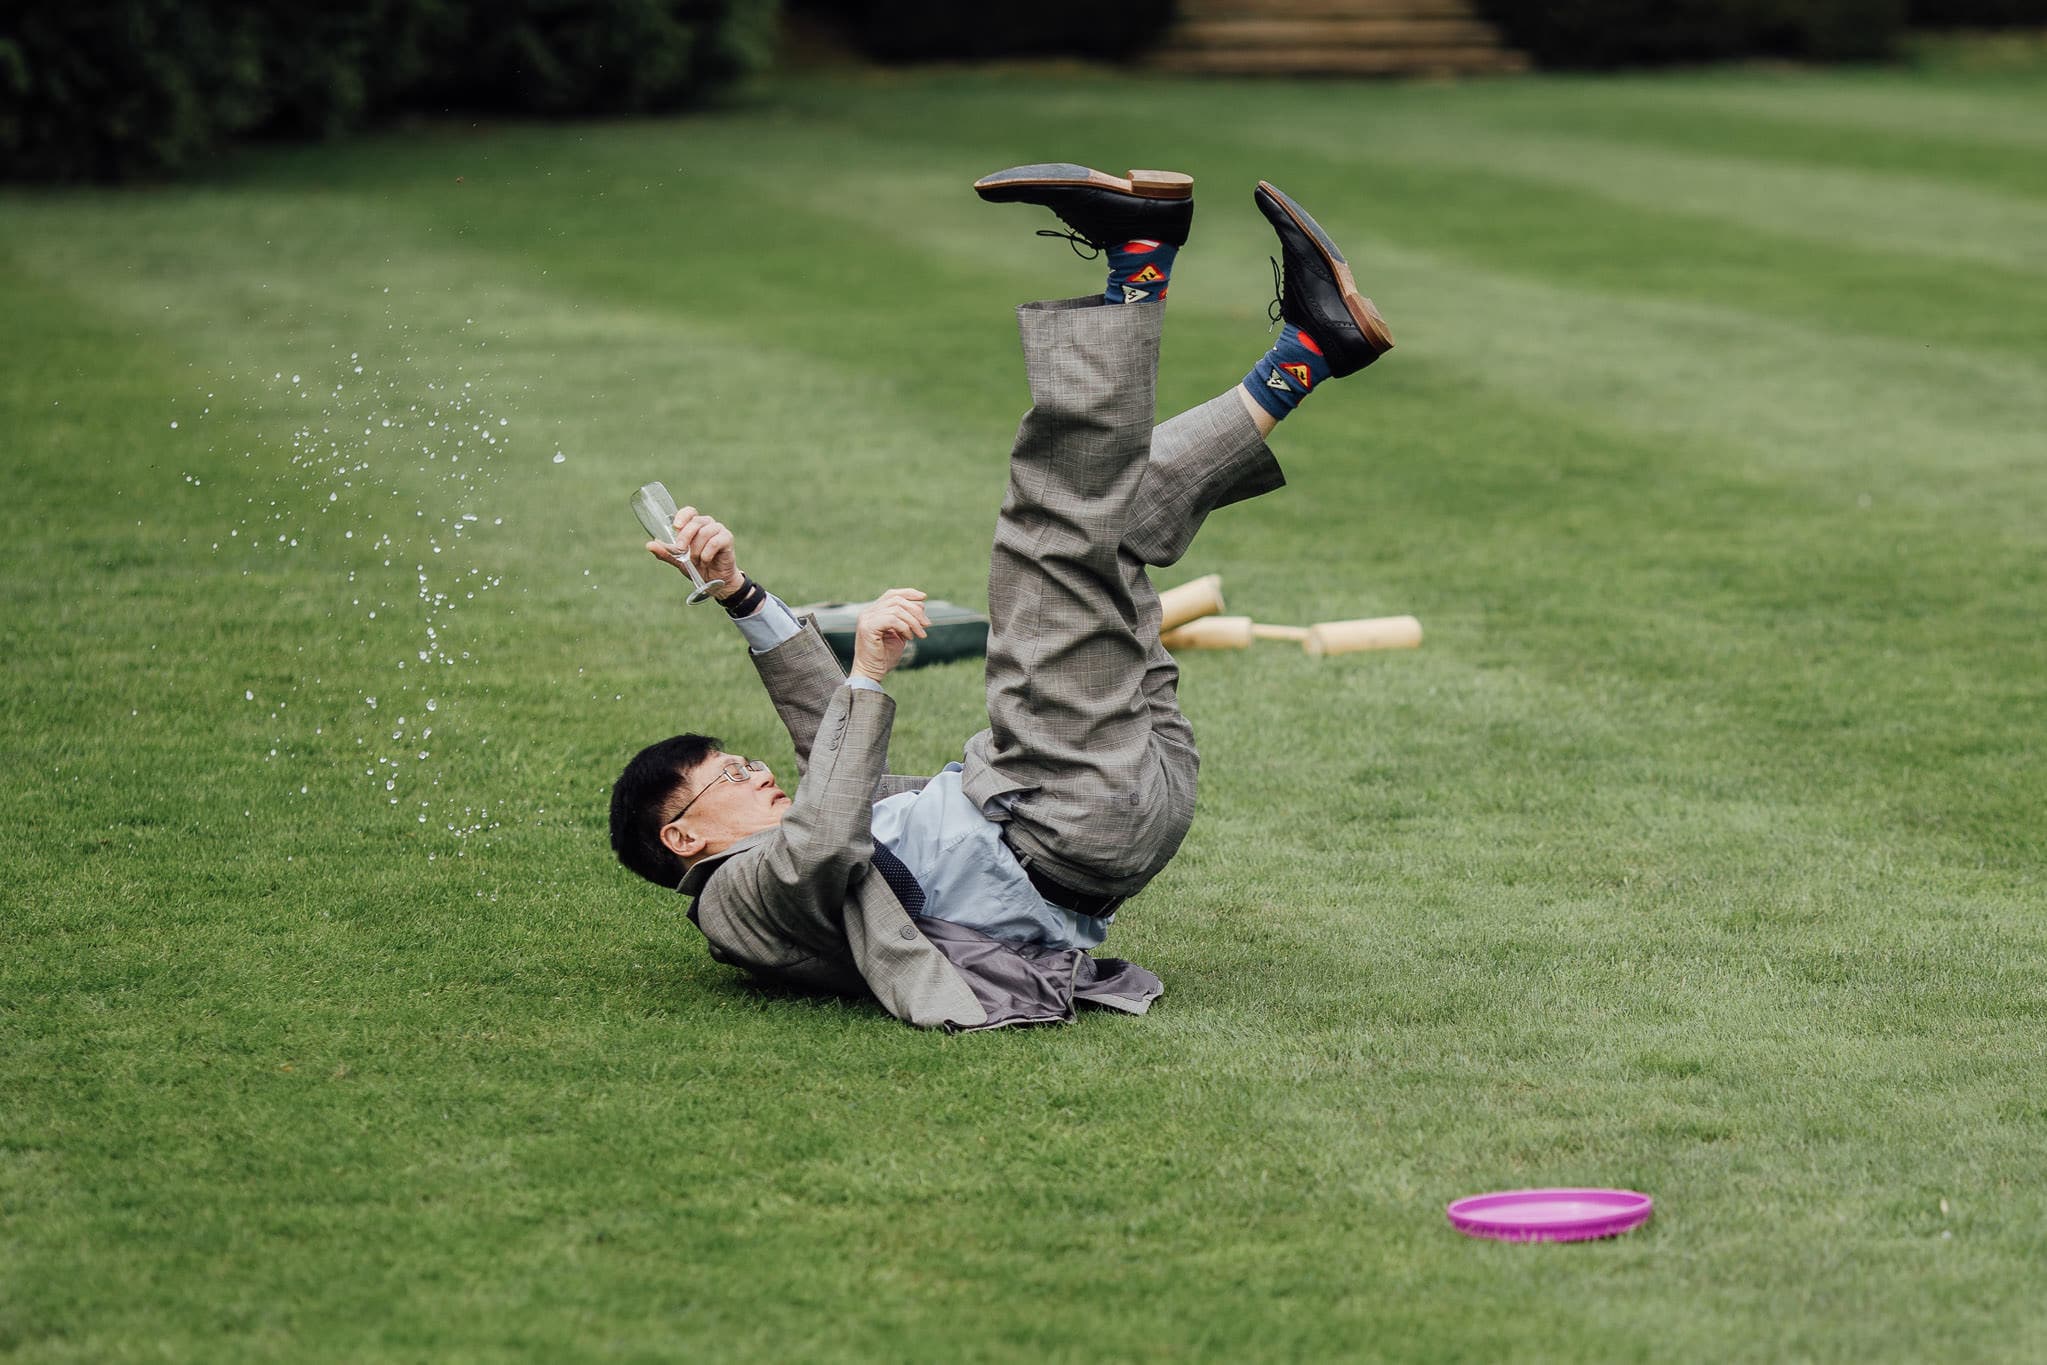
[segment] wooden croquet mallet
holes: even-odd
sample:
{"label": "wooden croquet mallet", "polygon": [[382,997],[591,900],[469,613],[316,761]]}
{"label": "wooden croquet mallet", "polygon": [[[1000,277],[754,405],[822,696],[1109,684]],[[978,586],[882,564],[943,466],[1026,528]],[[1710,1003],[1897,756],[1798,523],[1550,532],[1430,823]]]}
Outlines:
{"label": "wooden croquet mallet", "polygon": [[1211,615],[1193,620],[1161,634],[1161,643],[1169,650],[1200,649],[1242,649],[1261,639],[1304,643],[1310,633],[1308,628],[1255,623],[1249,616]]}
{"label": "wooden croquet mallet", "polygon": [[1162,632],[1159,641],[1169,652],[1196,649],[1244,649],[1252,643],[1254,625],[1249,616],[1206,615]]}
{"label": "wooden croquet mallet", "polygon": [[1419,647],[1422,640],[1422,629],[1418,619],[1410,615],[1319,623],[1308,628],[1302,641],[1303,647],[1308,654],[1319,656],[1369,650]]}
{"label": "wooden croquet mallet", "polygon": [[1170,631],[1192,621],[1224,611],[1221,575],[1209,574],[1165,591],[1159,597],[1162,612],[1161,631]]}

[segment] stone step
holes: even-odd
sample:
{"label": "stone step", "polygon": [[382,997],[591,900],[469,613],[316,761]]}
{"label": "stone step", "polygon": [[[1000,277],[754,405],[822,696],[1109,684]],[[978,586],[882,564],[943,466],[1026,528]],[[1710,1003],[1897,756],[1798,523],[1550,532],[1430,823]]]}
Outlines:
{"label": "stone step", "polygon": [[1163,49],[1149,60],[1155,69],[1186,74],[1341,76],[1452,75],[1498,74],[1528,70],[1528,57],[1516,51],[1480,46],[1454,46],[1433,48],[1313,48]]}
{"label": "stone step", "polygon": [[1180,0],[1179,17],[1149,56],[1150,63],[1161,70],[1206,74],[1377,76],[1497,73],[1526,70],[1527,57],[1505,45],[1497,29],[1479,16],[1471,0]]}
{"label": "stone step", "polygon": [[1307,19],[1316,18],[1361,18],[1478,19],[1478,13],[1469,0],[1179,0],[1178,13],[1182,20],[1270,17]]}
{"label": "stone step", "polygon": [[1225,48],[1410,47],[1500,46],[1499,33],[1490,25],[1478,20],[1450,18],[1343,18],[1339,19],[1233,18],[1195,19],[1178,25],[1167,35],[1166,44],[1170,49]]}

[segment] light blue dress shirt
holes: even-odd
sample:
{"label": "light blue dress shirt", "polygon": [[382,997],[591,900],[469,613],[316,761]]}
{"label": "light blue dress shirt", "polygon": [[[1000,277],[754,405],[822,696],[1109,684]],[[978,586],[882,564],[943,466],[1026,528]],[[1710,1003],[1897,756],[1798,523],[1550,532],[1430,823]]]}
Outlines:
{"label": "light blue dress shirt", "polygon": [[[1001,825],[975,806],[962,790],[963,765],[951,762],[919,791],[900,793],[874,805],[872,830],[874,839],[889,848],[910,870],[926,894],[925,913],[1011,942],[1088,950],[1102,944],[1114,916],[1086,916],[1049,903],[1038,892],[1001,835]],[[754,654],[764,653],[800,633],[801,625],[783,601],[770,593],[756,612],[735,621]],[[854,677],[846,685],[884,690],[870,679]]]}

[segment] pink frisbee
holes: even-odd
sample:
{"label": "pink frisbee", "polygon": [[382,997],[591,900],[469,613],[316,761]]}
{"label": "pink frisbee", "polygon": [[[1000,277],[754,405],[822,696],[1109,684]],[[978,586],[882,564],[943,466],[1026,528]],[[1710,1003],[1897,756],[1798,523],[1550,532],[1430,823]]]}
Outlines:
{"label": "pink frisbee", "polygon": [[1460,1199],[1448,1205],[1445,1212],[1452,1225],[1468,1235],[1507,1241],[1572,1241],[1611,1237],[1634,1229],[1649,1219],[1654,1203],[1648,1195],[1626,1190],[1589,1188],[1550,1188],[1483,1194]]}

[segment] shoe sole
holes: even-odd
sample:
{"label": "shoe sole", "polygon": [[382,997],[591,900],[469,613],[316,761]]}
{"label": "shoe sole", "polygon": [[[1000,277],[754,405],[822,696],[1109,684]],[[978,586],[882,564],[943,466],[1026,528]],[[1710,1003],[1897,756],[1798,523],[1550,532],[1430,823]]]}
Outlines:
{"label": "shoe sole", "polygon": [[1001,173],[976,181],[973,186],[977,193],[1027,186],[1087,186],[1154,200],[1184,200],[1192,197],[1193,181],[1191,176],[1169,171],[1132,169],[1126,178],[1118,178],[1090,168],[1073,164],[1050,164],[1020,169],[1028,173],[1006,179]]}
{"label": "shoe sole", "polygon": [[1367,340],[1380,355],[1394,348],[1394,341],[1389,327],[1370,299],[1358,290],[1351,270],[1341,252],[1310,215],[1271,183],[1260,180],[1258,190],[1268,195],[1315,244],[1337,281],[1343,301],[1353,320]]}

